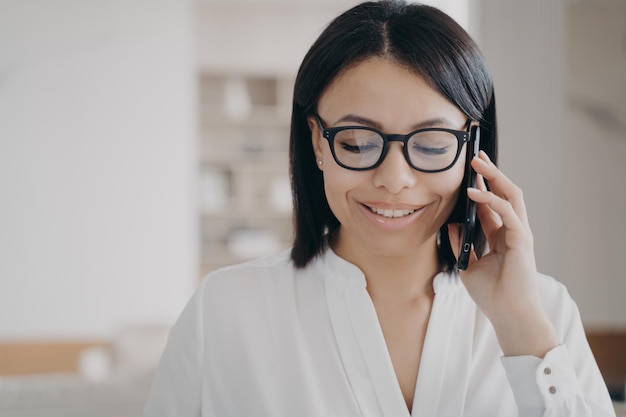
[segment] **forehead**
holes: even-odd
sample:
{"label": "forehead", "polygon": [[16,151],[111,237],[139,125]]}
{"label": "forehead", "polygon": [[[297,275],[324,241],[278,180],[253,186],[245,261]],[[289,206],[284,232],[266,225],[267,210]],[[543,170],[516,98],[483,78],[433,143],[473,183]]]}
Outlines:
{"label": "forehead", "polygon": [[467,118],[458,108],[432,87],[420,76],[403,65],[387,59],[375,57],[363,61],[346,69],[336,77],[323,93],[318,103],[318,111],[330,124],[347,114],[355,114],[378,122],[383,126],[388,125],[397,127],[413,125],[425,119],[442,118],[463,124]]}

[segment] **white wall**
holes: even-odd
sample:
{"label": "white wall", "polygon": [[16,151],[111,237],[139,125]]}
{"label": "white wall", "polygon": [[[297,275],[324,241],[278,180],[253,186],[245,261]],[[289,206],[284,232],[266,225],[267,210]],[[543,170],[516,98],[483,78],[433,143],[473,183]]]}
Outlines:
{"label": "white wall", "polygon": [[566,285],[579,306],[583,320],[588,327],[626,327],[626,275],[623,271],[623,242],[626,235],[626,135],[623,130],[609,128],[610,123],[593,118],[581,110],[581,93],[594,104],[612,102],[616,113],[626,116],[626,102],[622,99],[626,93],[626,65],[623,54],[624,3],[620,0],[578,1],[554,0],[473,0],[478,18],[476,22],[481,46],[494,75],[500,124],[501,168],[523,188],[535,239],[536,258],[540,271],[550,274]]}
{"label": "white wall", "polygon": [[1,340],[60,338],[107,338],[122,325],[144,322],[172,321],[186,302],[195,283],[197,267],[194,200],[195,150],[194,65],[191,18],[186,0],[117,0],[99,1],[67,0],[59,2],[10,0],[0,3],[0,330]]}
{"label": "white wall", "polygon": [[626,209],[626,4],[623,0],[574,1],[567,11],[567,69],[566,86],[567,94],[566,121],[570,217],[568,221],[571,235],[568,256],[570,271],[570,290],[579,300],[579,305],[587,322],[597,326],[626,327],[626,274],[625,269]]}
{"label": "white wall", "polygon": [[219,72],[229,71],[239,73],[295,75],[305,54],[317,37],[332,18],[358,1],[344,0],[294,3],[275,1],[252,0],[233,2],[218,0],[204,0],[199,2],[197,21],[197,55],[200,68],[207,70]]}
{"label": "white wall", "polygon": [[563,127],[564,90],[562,81],[564,52],[563,31],[564,7],[562,1],[529,0],[522,2],[510,0],[482,0],[480,27],[481,31],[480,40],[481,46],[493,73],[497,99],[500,146],[500,167],[523,189],[535,240],[536,257],[540,271],[566,280],[566,240],[562,235],[567,232],[567,194],[565,175],[566,161],[564,157],[559,157],[565,138]]}
{"label": "white wall", "polygon": [[[243,73],[295,75],[306,52],[328,23],[340,13],[357,4],[358,0],[198,0],[198,35],[197,50],[199,66],[204,69],[215,71],[229,71]],[[425,3],[441,8],[453,16],[465,26],[469,19],[469,8],[467,0],[426,0]]]}

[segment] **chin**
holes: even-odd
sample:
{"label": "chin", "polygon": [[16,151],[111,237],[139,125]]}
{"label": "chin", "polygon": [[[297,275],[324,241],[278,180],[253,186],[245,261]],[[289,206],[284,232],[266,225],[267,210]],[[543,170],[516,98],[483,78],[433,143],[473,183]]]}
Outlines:
{"label": "chin", "polygon": [[374,253],[391,258],[402,258],[414,256],[419,252],[420,252],[434,248],[436,254],[436,234],[430,234],[426,237],[420,238],[418,233],[409,237],[403,236],[404,238],[397,236],[380,236],[370,245]]}

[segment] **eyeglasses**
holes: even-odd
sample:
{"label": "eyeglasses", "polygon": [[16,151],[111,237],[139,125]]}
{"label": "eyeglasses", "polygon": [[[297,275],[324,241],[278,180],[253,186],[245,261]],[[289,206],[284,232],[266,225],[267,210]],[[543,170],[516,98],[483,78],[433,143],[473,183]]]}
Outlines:
{"label": "eyeglasses", "polygon": [[441,128],[428,128],[416,130],[406,135],[398,134],[385,134],[374,128],[362,126],[345,126],[326,128],[319,115],[314,114],[323,137],[329,142],[333,157],[337,164],[347,169],[360,171],[372,169],[380,165],[386,156],[389,147],[389,143],[394,141],[403,143],[403,152],[406,160],[410,166],[418,171],[432,173],[444,171],[452,167],[458,159],[464,143],[469,141],[470,120],[467,121],[467,131],[463,131]]}

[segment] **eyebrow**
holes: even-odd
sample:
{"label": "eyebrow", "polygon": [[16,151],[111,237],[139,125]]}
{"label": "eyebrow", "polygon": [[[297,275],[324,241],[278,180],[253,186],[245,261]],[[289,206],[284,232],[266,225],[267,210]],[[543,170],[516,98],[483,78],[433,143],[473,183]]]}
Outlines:
{"label": "eyebrow", "polygon": [[[342,122],[351,122],[375,128],[375,129],[382,130],[381,124],[373,120],[360,116],[352,114],[349,114],[342,117],[334,123],[336,124]],[[454,126],[454,124],[448,119],[444,117],[437,117],[429,119],[420,122],[412,126],[410,130],[416,130],[424,128],[446,126]]]}

